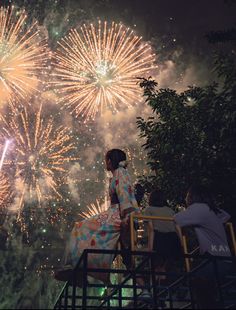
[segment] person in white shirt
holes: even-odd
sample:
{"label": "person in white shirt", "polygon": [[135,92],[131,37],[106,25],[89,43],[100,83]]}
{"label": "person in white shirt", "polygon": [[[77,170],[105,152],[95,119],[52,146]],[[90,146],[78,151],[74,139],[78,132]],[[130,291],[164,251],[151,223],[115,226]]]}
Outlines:
{"label": "person in white shirt", "polygon": [[192,226],[194,229],[199,243],[200,251],[200,255],[207,254],[214,256],[231,256],[226,234],[223,224],[227,222],[230,218],[230,215],[226,212],[222,210],[215,207],[208,196],[204,187],[195,186],[190,188],[188,192],[186,197],[187,209],[175,215],[175,222],[181,227],[185,227]]}
{"label": "person in white shirt", "polygon": [[[148,228],[149,234],[148,247],[149,251],[156,251],[155,261],[155,265],[156,271],[162,272],[171,271],[171,269],[174,269],[175,262],[182,256],[182,253],[180,241],[176,231],[175,223],[172,221],[167,221],[153,220],[148,222]],[[168,205],[163,193],[160,189],[156,189],[151,192],[149,198],[149,206],[145,210],[145,215],[160,217],[165,217],[169,218],[173,220],[175,213]],[[166,277],[159,277],[159,280],[164,280]]]}

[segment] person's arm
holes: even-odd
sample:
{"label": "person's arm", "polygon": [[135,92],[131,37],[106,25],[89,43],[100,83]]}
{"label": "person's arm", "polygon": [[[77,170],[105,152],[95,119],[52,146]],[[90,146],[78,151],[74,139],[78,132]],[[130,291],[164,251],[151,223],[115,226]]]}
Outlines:
{"label": "person's arm", "polygon": [[177,213],[174,217],[174,219],[175,223],[181,227],[194,226],[200,225],[204,219],[204,215],[201,209],[197,206],[190,206],[184,211]]}
{"label": "person's arm", "polygon": [[223,224],[227,222],[228,222],[231,217],[227,212],[221,209],[218,210],[221,212],[217,213],[217,217],[220,219]]}

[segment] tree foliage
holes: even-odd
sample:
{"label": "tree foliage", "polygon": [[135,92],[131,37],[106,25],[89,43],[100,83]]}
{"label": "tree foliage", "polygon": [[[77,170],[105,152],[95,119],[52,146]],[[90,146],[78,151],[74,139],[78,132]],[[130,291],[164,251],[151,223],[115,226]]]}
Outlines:
{"label": "tree foliage", "polygon": [[235,191],[236,187],[236,117],[236,67],[234,58],[220,56],[215,60],[214,68],[220,79],[205,87],[189,87],[186,91],[179,93],[171,89],[158,89],[155,81],[151,79],[142,79],[139,85],[143,88],[147,103],[152,109],[153,115],[146,120],[138,118],[137,122],[141,137],[145,139],[144,147],[148,153],[149,165],[154,174],[143,179],[144,183],[153,187],[157,186],[163,189],[172,204],[182,203],[187,189],[190,184],[196,182],[204,183],[210,186],[215,196],[217,204],[233,211],[236,195]]}

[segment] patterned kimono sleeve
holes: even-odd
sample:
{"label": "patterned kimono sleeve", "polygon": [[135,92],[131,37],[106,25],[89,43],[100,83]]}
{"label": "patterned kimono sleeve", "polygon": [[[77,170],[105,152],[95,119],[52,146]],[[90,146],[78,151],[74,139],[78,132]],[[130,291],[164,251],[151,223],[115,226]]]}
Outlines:
{"label": "patterned kimono sleeve", "polygon": [[115,190],[118,197],[119,202],[120,206],[120,210],[121,214],[122,214],[124,210],[129,208],[133,208],[138,210],[138,207],[134,194],[131,184],[130,178],[128,172],[123,168],[119,168],[119,174],[118,172],[117,178],[115,182]]}

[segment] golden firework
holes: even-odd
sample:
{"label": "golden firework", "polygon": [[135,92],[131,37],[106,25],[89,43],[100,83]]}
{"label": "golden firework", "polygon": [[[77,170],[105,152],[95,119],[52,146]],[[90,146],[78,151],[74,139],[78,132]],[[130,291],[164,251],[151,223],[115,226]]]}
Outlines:
{"label": "golden firework", "polygon": [[93,119],[98,112],[102,113],[109,107],[115,112],[125,105],[129,107],[138,103],[141,99],[141,91],[137,83],[137,77],[144,76],[150,74],[150,70],[154,68],[155,55],[152,52],[149,44],[142,42],[142,37],[136,36],[132,30],[114,22],[109,27],[107,22],[99,22],[97,26],[90,24],[89,26],[83,25],[79,31],[72,29],[68,35],[59,42],[59,46],[55,56],[55,84],[61,99],[59,102],[70,109],[77,117],[81,116],[87,119]]}
{"label": "golden firework", "polygon": [[95,215],[97,215],[108,210],[108,203],[106,198],[105,201],[102,205],[98,199],[96,199],[96,203],[89,206],[88,207],[86,211],[87,212],[82,212],[81,211],[80,216],[84,218],[89,218]]}
{"label": "golden firework", "polygon": [[41,104],[37,112],[31,115],[26,108],[19,114],[10,118],[1,117],[2,124],[1,135],[5,138],[10,138],[12,142],[10,153],[2,168],[10,166],[15,172],[14,178],[15,182],[15,192],[19,193],[17,209],[21,210],[24,202],[36,202],[40,205],[45,200],[53,197],[62,198],[58,188],[61,184],[62,178],[67,171],[66,164],[76,159],[70,155],[72,151],[75,147],[68,129],[62,126],[57,127],[52,116],[45,118],[42,117],[42,106]]}
{"label": "golden firework", "polygon": [[11,194],[10,185],[10,184],[6,176],[1,171],[0,173],[0,214],[2,209],[6,208],[6,205]]}
{"label": "golden firework", "polygon": [[0,7],[0,104],[7,102],[13,105],[21,99],[25,99],[26,98],[37,90],[40,81],[38,75],[39,72],[45,67],[46,45],[44,41],[40,37],[40,32],[37,27],[37,21],[27,28],[26,26],[27,14],[23,11],[17,13],[14,7],[9,8]]}

